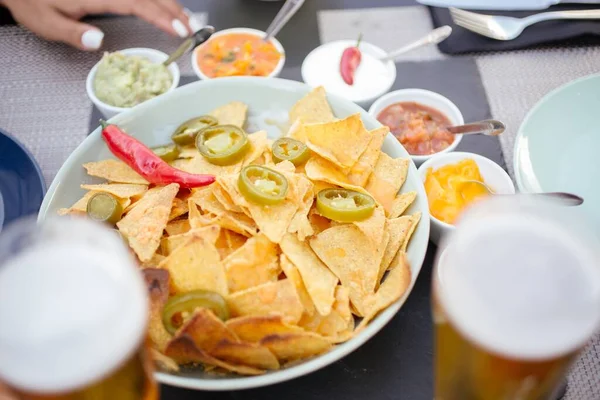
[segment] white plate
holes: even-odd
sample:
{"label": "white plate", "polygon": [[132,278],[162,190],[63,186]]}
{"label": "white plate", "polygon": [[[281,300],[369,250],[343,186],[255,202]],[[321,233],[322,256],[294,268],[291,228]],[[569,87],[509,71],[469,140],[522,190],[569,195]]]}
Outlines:
{"label": "white plate", "polygon": [[[155,146],[169,142],[171,133],[183,122],[234,100],[249,104],[250,112],[255,114],[289,109],[311,89],[302,83],[272,78],[236,77],[194,82],[138,106],[115,117],[109,121],[117,124],[149,146]],[[358,348],[386,325],[389,320],[397,313],[411,291],[423,263],[429,239],[429,212],[423,185],[415,167],[411,161],[406,182],[401,192],[417,191],[417,198],[408,212],[422,212],[422,217],[408,248],[408,259],[411,265],[412,281],[409,289],[404,296],[374,319],[366,329],[349,341],[334,348],[327,353],[294,366],[252,377],[230,376],[216,376],[204,373],[200,370],[183,372],[179,374],[157,373],[157,380],[166,384],[200,390],[234,390],[264,386],[284,381],[310,373],[336,361]],[[69,207],[84,194],[79,184],[98,181],[86,175],[82,163],[110,158],[114,158],[101,140],[99,127],[73,152],[59,171],[48,191],[40,210],[39,219],[55,214],[60,207]],[[360,112],[366,127],[372,129],[381,126],[377,120],[353,103],[336,96],[327,96],[336,117],[343,117]],[[384,141],[383,150],[392,157],[410,157],[394,137],[390,134]]]}
{"label": "white plate", "polygon": [[598,127],[597,114],[600,109],[600,75],[592,75],[569,83],[549,93],[529,112],[521,126],[515,141],[514,156],[514,168],[517,185],[521,192],[545,192],[560,191],[574,193],[584,198],[584,205],[565,209],[565,212],[584,213],[585,217],[592,220],[592,224],[600,233],[600,186],[598,180],[600,176],[600,133]]}

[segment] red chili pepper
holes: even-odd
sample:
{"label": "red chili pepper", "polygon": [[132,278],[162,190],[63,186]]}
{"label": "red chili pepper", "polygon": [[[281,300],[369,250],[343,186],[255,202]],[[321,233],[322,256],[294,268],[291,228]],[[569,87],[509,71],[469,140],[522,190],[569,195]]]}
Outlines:
{"label": "red chili pepper", "polygon": [[212,175],[192,174],[176,169],[168,164],[155,154],[152,150],[136,139],[127,134],[115,125],[108,125],[105,121],[101,121],[103,127],[102,136],[111,152],[118,158],[124,162],[152,184],[163,185],[174,183],[178,183],[181,188],[192,188],[205,186],[214,182],[216,178]]}
{"label": "red chili pepper", "polygon": [[342,78],[346,84],[353,85],[354,81],[354,76],[355,72],[359,65],[361,61],[361,52],[359,47],[362,37],[360,33],[356,46],[350,47],[345,49],[342,55],[340,66],[340,71]]}

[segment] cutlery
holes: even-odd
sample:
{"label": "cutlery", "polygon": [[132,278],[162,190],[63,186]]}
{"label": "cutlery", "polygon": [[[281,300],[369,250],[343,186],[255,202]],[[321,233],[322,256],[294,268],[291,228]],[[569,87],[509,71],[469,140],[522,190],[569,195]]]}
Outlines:
{"label": "cutlery", "polygon": [[415,41],[396,50],[390,52],[385,56],[378,59],[382,61],[394,60],[401,55],[407,52],[411,51],[420,47],[432,44],[437,44],[449,37],[452,32],[452,28],[450,26],[446,25],[433,30],[427,35]]}
{"label": "cutlery", "polygon": [[450,13],[454,22],[458,25],[464,28],[484,36],[499,40],[511,40],[517,38],[523,31],[527,27],[536,23],[549,20],[572,19],[600,19],[600,10],[555,11],[535,14],[524,18],[518,18],[502,16],[494,16],[476,13],[455,8],[450,8]]}
{"label": "cutlery", "polygon": [[267,29],[265,37],[262,39],[267,42],[270,38],[275,36],[285,25],[300,8],[304,3],[305,0],[286,0],[286,1],[280,10]]}
{"label": "cutlery", "polygon": [[[542,193],[520,193],[516,195],[537,196],[541,196],[550,198],[558,200],[562,203],[567,206],[577,206],[583,204],[584,200],[581,197],[574,194],[563,192],[546,192]],[[461,184],[465,184],[470,183],[477,184],[483,187],[492,195],[497,195],[488,185],[483,182],[475,180],[466,180],[461,182]]]}
{"label": "cutlery", "polygon": [[485,120],[462,125],[448,127],[446,128],[450,133],[457,134],[481,134],[489,136],[497,136],[505,131],[505,125],[501,122],[497,120]]}
{"label": "cutlery", "polygon": [[192,50],[209,39],[215,31],[215,27],[208,25],[198,31],[188,38],[169,56],[167,60],[163,62],[163,65],[167,66]]}
{"label": "cutlery", "polygon": [[443,8],[454,7],[466,9],[485,10],[502,10],[506,11],[515,10],[539,10],[546,9],[552,5],[569,3],[588,4],[598,3],[598,0],[495,0],[497,1],[489,0],[416,0],[421,4]]}

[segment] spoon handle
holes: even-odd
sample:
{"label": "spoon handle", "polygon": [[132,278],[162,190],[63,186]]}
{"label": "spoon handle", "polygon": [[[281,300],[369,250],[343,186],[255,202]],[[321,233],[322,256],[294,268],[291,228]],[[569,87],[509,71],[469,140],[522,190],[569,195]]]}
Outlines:
{"label": "spoon handle", "polygon": [[393,51],[388,54],[380,59],[382,61],[394,60],[401,55],[405,53],[420,47],[431,44],[437,44],[449,37],[452,32],[452,28],[447,25],[435,29],[425,36],[399,49]]}
{"label": "spoon handle", "polygon": [[549,197],[558,200],[560,200],[563,205],[570,206],[577,206],[583,204],[584,199],[576,195],[571,193],[561,192],[546,192],[542,193],[526,193],[526,195],[536,196],[540,196]]}
{"label": "spoon handle", "polygon": [[163,65],[167,66],[189,52],[199,45],[203,43],[209,39],[215,31],[215,27],[208,25],[203,28],[187,39],[169,56],[167,60],[163,62]]}
{"label": "spoon handle", "polygon": [[267,42],[270,38],[275,36],[285,25],[304,3],[305,0],[286,0],[286,1],[276,16],[267,29],[265,37],[262,39]]}
{"label": "spoon handle", "polygon": [[497,136],[505,131],[505,125],[501,122],[497,120],[485,120],[471,123],[457,126],[447,127],[447,129],[450,133],[457,134],[481,134],[491,136]]}

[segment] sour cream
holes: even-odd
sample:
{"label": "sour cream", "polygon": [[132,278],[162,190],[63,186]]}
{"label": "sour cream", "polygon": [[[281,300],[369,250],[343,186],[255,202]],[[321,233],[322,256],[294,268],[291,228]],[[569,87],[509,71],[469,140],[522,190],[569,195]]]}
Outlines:
{"label": "sour cream", "polygon": [[325,44],[313,50],[305,59],[302,66],[302,77],[305,83],[313,87],[323,86],[328,93],[332,93],[362,105],[366,105],[390,90],[396,78],[396,67],[392,61],[383,62],[378,59],[387,54],[383,49],[363,41],[359,45],[362,55],[361,62],[355,73],[354,84],[350,86],[344,82],[340,73],[340,62],[344,49],[356,45],[356,41],[350,40],[342,40]]}

